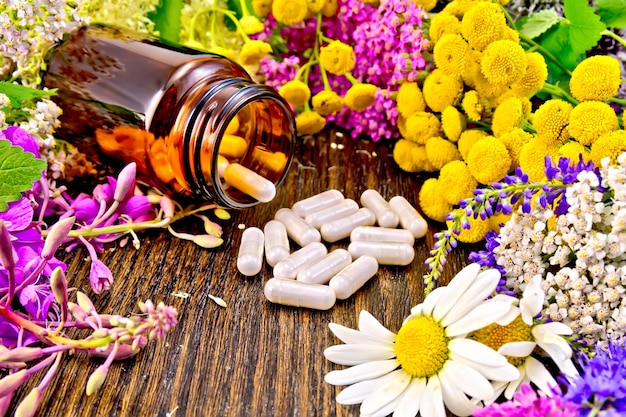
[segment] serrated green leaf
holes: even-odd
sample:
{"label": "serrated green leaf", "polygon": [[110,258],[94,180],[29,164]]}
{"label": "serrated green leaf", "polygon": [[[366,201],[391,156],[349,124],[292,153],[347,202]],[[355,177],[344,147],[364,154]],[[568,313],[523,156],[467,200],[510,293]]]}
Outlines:
{"label": "serrated green leaf", "polygon": [[626,27],[626,0],[595,0],[596,12],[600,17],[602,22],[608,27],[621,29]]}
{"label": "serrated green leaf", "polygon": [[20,147],[14,146],[7,140],[0,140],[0,211],[5,211],[8,207],[8,203],[19,200],[22,192],[32,189],[33,182],[41,178],[42,172],[47,166],[46,162],[40,159],[36,159],[32,153],[26,152]]}
{"label": "serrated green leaf", "polygon": [[569,30],[569,45],[575,53],[582,54],[595,46],[602,36],[601,32],[606,29],[606,25],[600,21],[600,16],[594,13],[593,8],[588,5],[587,0],[565,0],[564,5],[564,15],[570,21]]}
{"label": "serrated green leaf", "polygon": [[[569,25],[561,22],[551,28],[538,39],[538,43],[549,52],[565,67],[571,71],[575,68],[580,59],[580,54],[573,50],[569,42]],[[564,73],[552,60],[547,59],[546,62],[548,64],[549,74],[557,78],[561,78]]]}
{"label": "serrated green leaf", "polygon": [[2,81],[0,81],[0,92],[8,96],[13,106],[16,106],[23,102],[51,96],[56,94],[56,89],[46,90],[35,89],[20,85]]}
{"label": "serrated green leaf", "polygon": [[164,40],[173,43],[179,43],[180,38],[181,24],[182,0],[167,0],[165,1],[161,1],[155,12],[149,14],[149,18],[155,23],[155,28],[159,33],[159,37]]}
{"label": "serrated green leaf", "polygon": [[556,11],[552,9],[542,10],[536,13],[530,14],[520,27],[519,31],[526,36],[533,39],[545,32],[551,27],[559,22],[562,18]]}

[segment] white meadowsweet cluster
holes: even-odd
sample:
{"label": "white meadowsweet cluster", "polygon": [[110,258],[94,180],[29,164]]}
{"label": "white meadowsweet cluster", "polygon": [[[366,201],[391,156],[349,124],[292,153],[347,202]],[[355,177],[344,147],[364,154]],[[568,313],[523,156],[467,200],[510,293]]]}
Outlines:
{"label": "white meadowsweet cluster", "polygon": [[542,314],[554,321],[565,323],[573,330],[575,337],[584,340],[590,345],[598,343],[605,347],[609,340],[621,343],[626,333],[626,299],[623,295],[626,287],[626,152],[618,158],[617,164],[610,164],[606,157],[598,171],[581,171],[577,176],[577,181],[566,189],[564,196],[569,207],[566,213],[558,215],[547,209],[535,208],[529,213],[516,212],[508,223],[501,229],[499,239],[500,245],[493,250],[498,264],[505,269],[506,287],[520,293],[535,274],[542,274],[546,298]]}

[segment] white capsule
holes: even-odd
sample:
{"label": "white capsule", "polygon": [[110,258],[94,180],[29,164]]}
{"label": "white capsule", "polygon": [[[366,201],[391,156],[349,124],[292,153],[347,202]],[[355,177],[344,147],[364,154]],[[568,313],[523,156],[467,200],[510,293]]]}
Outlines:
{"label": "white capsule", "polygon": [[238,253],[237,264],[238,271],[247,276],[252,276],[259,273],[263,264],[264,240],[264,234],[259,228],[253,227],[245,229],[242,235]]}
{"label": "white capsule", "polygon": [[264,226],[265,242],[265,255],[267,263],[271,266],[274,267],[276,263],[288,257],[290,253],[290,247],[287,232],[284,224],[276,220],[271,220]]}
{"label": "white capsule", "polygon": [[349,237],[352,230],[358,226],[372,226],[375,222],[375,217],[372,211],[366,208],[362,208],[357,211],[345,217],[339,218],[321,226],[321,235],[324,240],[328,242],[334,242]]}
{"label": "white capsule", "polygon": [[276,212],[274,218],[283,223],[287,231],[289,237],[295,241],[299,246],[303,247],[313,242],[320,242],[321,240],[320,232],[297,215],[293,210],[286,208],[282,208]]}
{"label": "white capsule", "polygon": [[317,261],[303,269],[298,273],[296,279],[303,282],[319,284],[325,284],[336,274],[352,262],[352,258],[349,252],[344,249],[336,249]]}
{"label": "white capsule", "polygon": [[228,159],[221,155],[218,155],[217,160],[217,165],[218,175],[221,179],[222,178],[224,177],[224,173],[229,164],[229,163]]}
{"label": "white capsule", "polygon": [[348,250],[354,259],[363,256],[371,256],[375,258],[380,265],[397,265],[404,266],[409,264],[413,261],[415,254],[413,246],[403,243],[381,242],[375,242],[355,241],[349,244]]}
{"label": "white capsule", "polygon": [[224,170],[224,179],[227,184],[256,199],[261,202],[268,202],[272,200],[276,193],[276,188],[272,182],[253,171],[237,163],[230,163]]}
{"label": "white capsule", "polygon": [[335,304],[336,300],[335,292],[327,285],[312,284],[288,279],[276,278],[272,278],[265,283],[264,292],[265,296],[270,302],[285,305],[323,310],[328,310]]}
{"label": "white capsule", "polygon": [[286,258],[280,261],[274,266],[273,271],[275,277],[290,279],[295,279],[299,271],[310,265],[325,256],[328,252],[326,246],[320,242],[314,242],[292,253]]}
{"label": "white capsule", "polygon": [[389,200],[389,204],[392,209],[398,216],[400,220],[400,224],[402,228],[411,232],[415,238],[422,238],[426,233],[428,228],[428,224],[415,208],[402,196],[394,196]]}
{"label": "white capsule", "polygon": [[358,258],[332,278],[329,283],[329,287],[334,291],[337,299],[344,300],[351,296],[376,274],[378,270],[378,263],[374,257],[368,256],[363,256]]}
{"label": "white capsule", "polygon": [[299,216],[303,218],[311,213],[325,208],[336,203],[344,198],[343,194],[339,190],[332,189],[320,193],[297,202],[292,206],[292,210]]}
{"label": "white capsule", "polygon": [[372,189],[368,189],[361,194],[360,201],[363,206],[371,210],[375,215],[377,224],[382,227],[393,228],[398,227],[399,219],[397,215],[391,208],[388,202],[382,197],[378,191]]}
{"label": "white capsule", "polygon": [[[412,233],[410,231],[403,229],[388,228],[371,226],[359,226],[352,231],[350,237],[351,241],[387,242],[404,243],[413,246],[415,240]],[[266,242],[267,240],[267,232],[266,234]]]}
{"label": "white capsule", "polygon": [[311,213],[303,219],[317,229],[320,229],[322,225],[336,219],[344,217],[355,212],[360,208],[357,202],[351,199],[343,199],[328,207]]}

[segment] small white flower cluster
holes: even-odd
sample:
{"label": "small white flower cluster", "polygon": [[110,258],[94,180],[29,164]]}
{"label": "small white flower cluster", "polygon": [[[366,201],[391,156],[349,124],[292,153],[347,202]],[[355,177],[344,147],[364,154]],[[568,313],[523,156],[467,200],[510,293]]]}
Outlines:
{"label": "small white flower cluster", "polygon": [[543,288],[546,292],[546,301],[542,314],[553,321],[565,323],[573,330],[575,335],[591,344],[606,345],[609,340],[622,341],[626,332],[626,297],[622,297],[626,289],[626,153],[619,156],[617,164],[611,165],[606,157],[599,170],[600,177],[592,171],[583,171],[578,174],[576,182],[567,188],[563,196],[569,205],[567,213],[555,216],[550,209],[535,208],[529,213],[516,212],[508,223],[501,229],[499,239],[500,244],[494,251],[498,264],[504,268],[507,287],[520,294],[535,273],[544,275]]}
{"label": "small white flower cluster", "polygon": [[[75,7],[70,6],[65,0],[4,0],[0,6],[0,56],[4,56],[3,69],[9,59],[13,72],[9,75],[14,79],[20,79],[24,84],[34,87],[41,83],[40,72],[44,65],[43,56],[47,49],[60,39],[64,34],[73,30],[85,22],[78,14]],[[2,74],[4,78],[10,74]]]}

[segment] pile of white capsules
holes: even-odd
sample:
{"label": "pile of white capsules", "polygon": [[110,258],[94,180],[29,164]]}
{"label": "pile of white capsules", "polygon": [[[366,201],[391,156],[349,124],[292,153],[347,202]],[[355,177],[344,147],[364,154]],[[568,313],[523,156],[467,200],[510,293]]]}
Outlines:
{"label": "pile of white capsules", "polygon": [[[337,299],[344,300],[351,296],[377,273],[379,265],[395,265],[404,266],[410,264],[415,256],[414,241],[427,233],[427,223],[414,207],[402,196],[394,196],[387,202],[377,190],[369,189],[362,193],[360,200],[362,207],[354,200],[345,198],[341,192],[333,189],[318,194],[295,203],[291,208],[283,208],[277,211],[274,218],[265,225],[263,231],[256,227],[248,227],[243,233],[237,259],[237,268],[243,275],[254,276],[262,270],[264,254],[268,264],[273,267],[273,277],[266,282],[264,289],[265,297],[272,303],[323,310],[331,309]],[[339,248],[329,251],[322,241],[333,243],[349,237],[350,241],[347,250]],[[291,253],[289,238],[301,248]]]}

